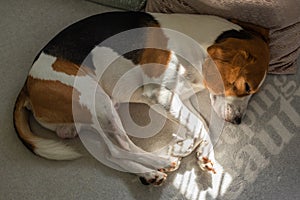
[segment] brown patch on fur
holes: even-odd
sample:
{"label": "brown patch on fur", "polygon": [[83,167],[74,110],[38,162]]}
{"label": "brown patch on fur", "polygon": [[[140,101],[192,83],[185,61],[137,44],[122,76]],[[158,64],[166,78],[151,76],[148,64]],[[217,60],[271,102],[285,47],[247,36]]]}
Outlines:
{"label": "brown patch on fur", "polygon": [[61,72],[65,73],[69,75],[78,76],[83,76],[87,74],[94,74],[94,72],[90,69],[88,67],[80,66],[76,64],[66,60],[59,58],[57,58],[55,62],[52,65],[53,70],[58,71],[56,72]]}
{"label": "brown patch on fur", "polygon": [[[29,76],[27,80],[27,87],[29,103],[35,118],[42,122],[49,123],[74,123],[72,108],[77,109],[81,116],[76,116],[76,120],[81,123],[91,123],[92,116],[89,110],[84,106],[79,104],[79,98],[80,94],[77,90],[58,81],[44,80],[36,79],[30,76]],[[72,106],[72,97],[74,102]]]}
{"label": "brown patch on fur", "polygon": [[171,54],[169,51],[165,50],[149,48],[144,50],[140,63],[143,70],[149,77],[154,77],[156,78],[163,74],[168,67],[168,64],[170,60]]}
{"label": "brown patch on fur", "polygon": [[29,113],[25,108],[26,104],[28,104],[28,94],[26,88],[27,87],[23,87],[17,99],[14,110],[14,125],[16,130],[19,137],[27,148],[29,148],[32,152],[35,148],[35,145],[33,140],[31,134],[27,134],[32,132],[31,131],[29,125]]}
{"label": "brown patch on fur", "polygon": [[[142,65],[142,68],[145,73],[146,74],[150,77],[158,77],[163,74],[168,67],[168,64],[170,60],[171,54],[171,52],[167,50],[168,38],[166,37],[161,29],[159,29],[159,24],[151,23],[152,24],[148,24],[149,28],[146,35],[147,38],[145,46],[146,47],[143,51],[141,56],[139,64]],[[161,47],[159,48],[150,48],[152,47]]]}
{"label": "brown patch on fur", "polygon": [[233,38],[228,38],[217,44],[211,46],[206,50],[212,59],[207,59],[203,67],[204,83],[213,94],[223,94],[226,96],[236,96],[240,97],[252,94],[258,91],[258,87],[268,69],[269,63],[269,49],[267,43],[257,36],[254,36],[253,39],[246,40]]}

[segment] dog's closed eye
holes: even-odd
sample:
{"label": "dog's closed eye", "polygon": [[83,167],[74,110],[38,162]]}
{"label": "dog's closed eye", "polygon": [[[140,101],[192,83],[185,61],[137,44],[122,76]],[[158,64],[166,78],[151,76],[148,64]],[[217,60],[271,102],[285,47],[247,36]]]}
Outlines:
{"label": "dog's closed eye", "polygon": [[246,93],[250,93],[251,91],[251,89],[248,83],[246,81],[245,85],[245,89]]}

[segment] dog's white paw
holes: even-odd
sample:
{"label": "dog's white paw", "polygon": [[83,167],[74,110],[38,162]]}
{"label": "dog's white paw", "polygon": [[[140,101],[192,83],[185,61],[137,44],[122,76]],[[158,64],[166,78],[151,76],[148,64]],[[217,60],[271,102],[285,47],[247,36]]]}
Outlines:
{"label": "dog's white paw", "polygon": [[174,157],[170,165],[161,169],[158,170],[161,172],[171,172],[177,170],[179,168],[180,164],[181,157]]}
{"label": "dog's white paw", "polygon": [[209,157],[201,155],[203,154],[203,148],[206,148],[208,145],[207,141],[203,141],[200,145],[198,149],[197,148],[197,152],[196,157],[197,155],[198,162],[197,162],[199,166],[203,171],[207,171],[211,172],[215,174],[216,172],[213,166],[214,164],[212,160],[210,159],[209,158]]}
{"label": "dog's white paw", "polygon": [[179,141],[172,146],[171,148],[171,152],[172,156],[180,157],[184,157],[188,155],[193,151],[194,147],[194,139],[192,138],[188,138],[190,139],[184,139],[186,140]]}
{"label": "dog's white paw", "polygon": [[156,186],[159,186],[166,180],[167,174],[164,173],[159,171],[154,171],[145,173],[141,176],[140,175],[140,180],[144,185],[148,185],[152,184]]}
{"label": "dog's white paw", "polygon": [[198,164],[200,168],[204,171],[208,171],[213,173],[216,174],[216,172],[213,166],[213,162],[209,159],[207,158],[209,157],[204,156],[198,157],[197,155],[198,160]]}

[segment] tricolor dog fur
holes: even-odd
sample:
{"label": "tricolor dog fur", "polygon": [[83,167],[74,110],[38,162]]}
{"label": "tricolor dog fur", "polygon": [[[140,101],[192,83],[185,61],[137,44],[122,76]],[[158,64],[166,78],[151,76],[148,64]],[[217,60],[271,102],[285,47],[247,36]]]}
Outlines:
{"label": "tricolor dog fur", "polygon": [[[195,93],[207,87],[210,94],[211,104],[215,112],[224,120],[237,124],[241,123],[251,96],[259,90],[267,74],[269,61],[269,52],[267,40],[268,33],[265,29],[252,25],[240,23],[245,28],[224,19],[215,16],[179,14],[161,14],[137,12],[110,12],[92,16],[71,25],[55,36],[41,51],[35,59],[24,86],[19,95],[15,105],[14,116],[14,122],[17,133],[25,145],[36,154],[48,159],[61,160],[67,160],[74,159],[80,156],[76,151],[59,142],[38,137],[31,131],[28,118],[30,112],[43,127],[55,131],[60,138],[74,138],[79,130],[75,128],[74,106],[81,114],[76,116],[76,123],[80,123],[81,127],[87,127],[92,126],[95,117],[102,126],[111,128],[115,131],[111,137],[116,137],[117,145],[125,149],[132,144],[129,138],[124,136],[120,137],[119,130],[115,122],[116,114],[113,110],[113,90],[119,79],[127,72],[135,67],[141,68],[141,73],[137,73],[132,79],[147,83],[158,80],[163,81],[168,80],[161,85],[148,84],[138,88],[129,100],[131,102],[145,103],[149,105],[156,103],[160,104],[167,112],[167,117],[176,122],[185,125],[186,121],[179,118],[170,104],[175,95],[173,90],[168,87],[168,81],[179,87],[178,91],[184,91],[185,84],[179,84],[177,76],[174,71],[183,76]],[[198,71],[189,65],[181,63],[180,59],[169,47],[168,35],[160,28],[168,28],[187,35],[193,39],[205,49],[205,61],[201,64],[202,70]],[[130,30],[144,27],[150,27],[161,29],[159,39],[150,32],[141,36],[143,42],[150,46],[156,43],[161,43],[166,49],[147,48],[139,49],[121,54],[118,48],[124,41],[107,45],[101,43],[114,35]],[[150,171],[146,173],[137,173],[144,184],[160,185],[166,177],[165,172],[175,170],[179,165],[180,158],[187,155],[199,145],[205,136],[194,139],[189,149],[175,153],[166,168]],[[203,155],[203,145],[197,148],[200,166],[204,169],[214,172],[213,166],[214,156]],[[103,58],[97,52],[108,52],[120,58],[106,69],[98,61]],[[93,82],[97,82],[95,102],[96,113],[90,103],[89,87]],[[150,163],[155,161],[155,157],[148,156],[149,160],[132,161],[132,166],[149,167]],[[202,122],[197,114],[191,111],[189,114],[197,124]],[[182,92],[178,97],[188,99],[191,94]],[[128,164],[126,160],[118,157],[118,161],[123,165]],[[128,102],[127,98],[118,97],[117,102]],[[75,84],[76,78],[83,83]],[[136,42],[142,42],[137,37]],[[185,45],[178,42],[178,46]]]}

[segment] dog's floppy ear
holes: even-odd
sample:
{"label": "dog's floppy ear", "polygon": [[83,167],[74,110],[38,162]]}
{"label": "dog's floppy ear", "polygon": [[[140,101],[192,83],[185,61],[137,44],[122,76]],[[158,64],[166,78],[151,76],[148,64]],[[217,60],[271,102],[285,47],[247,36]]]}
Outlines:
{"label": "dog's floppy ear", "polygon": [[216,94],[223,94],[224,92],[224,85],[222,77],[219,71],[217,66],[214,61],[214,60],[209,57],[207,57],[202,67],[203,82],[205,86],[211,93]]}
{"label": "dog's floppy ear", "polygon": [[230,62],[236,53],[229,49],[227,49],[221,45],[217,44],[215,44],[207,48],[207,51],[209,55],[213,60],[217,60],[223,62]]}
{"label": "dog's floppy ear", "polygon": [[222,62],[226,62],[232,64],[232,66],[239,66],[241,67],[245,65],[245,64],[254,63],[256,59],[253,55],[251,55],[248,51],[239,49],[240,50],[227,49],[223,47],[219,44],[216,44],[209,47],[208,47],[207,51],[209,55],[213,60],[217,60]]}

